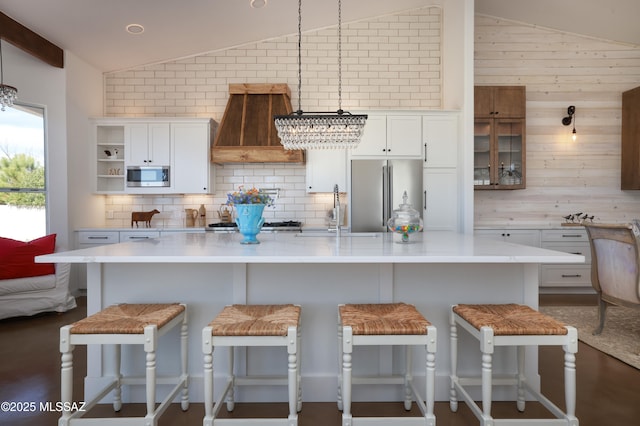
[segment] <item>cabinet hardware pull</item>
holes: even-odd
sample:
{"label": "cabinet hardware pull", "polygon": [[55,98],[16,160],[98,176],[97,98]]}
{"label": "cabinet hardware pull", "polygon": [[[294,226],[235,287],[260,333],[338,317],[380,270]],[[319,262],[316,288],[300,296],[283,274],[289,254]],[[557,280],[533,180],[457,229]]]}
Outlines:
{"label": "cabinet hardware pull", "polygon": [[424,161],[426,164],[427,160],[427,143],[425,143],[424,146]]}
{"label": "cabinet hardware pull", "polygon": [[574,252],[572,253],[570,254],[581,255],[582,255],[582,252]]}
{"label": "cabinet hardware pull", "polygon": [[580,234],[562,234],[563,239],[564,237],[575,238],[580,238],[583,236]]}
{"label": "cabinet hardware pull", "polygon": [[426,212],[427,208],[427,192],[428,191],[424,190],[424,209]]}
{"label": "cabinet hardware pull", "polygon": [[151,237],[145,236],[130,236],[129,239],[148,239]]}
{"label": "cabinet hardware pull", "polygon": [[92,239],[99,240],[97,239],[104,240],[108,239],[108,237],[106,236],[89,236],[88,239]]}
{"label": "cabinet hardware pull", "polygon": [[581,276],[581,274],[562,274],[561,277],[564,278],[580,278]]}

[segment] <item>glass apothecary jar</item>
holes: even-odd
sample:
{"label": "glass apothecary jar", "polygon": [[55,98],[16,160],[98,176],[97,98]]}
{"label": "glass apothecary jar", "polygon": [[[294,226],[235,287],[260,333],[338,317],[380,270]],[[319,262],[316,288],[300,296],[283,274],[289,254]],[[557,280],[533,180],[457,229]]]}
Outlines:
{"label": "glass apothecary jar", "polygon": [[387,224],[389,230],[400,237],[398,242],[405,243],[410,242],[410,235],[414,233],[419,232],[423,229],[423,221],[420,216],[420,213],[412,207],[412,205],[408,203],[408,198],[406,190],[403,195],[403,201],[399,208],[394,210],[392,215]]}

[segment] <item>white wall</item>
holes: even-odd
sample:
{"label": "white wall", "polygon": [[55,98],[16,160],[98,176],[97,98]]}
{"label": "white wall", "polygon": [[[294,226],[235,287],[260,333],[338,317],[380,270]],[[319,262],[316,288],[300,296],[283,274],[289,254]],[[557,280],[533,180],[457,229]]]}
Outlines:
{"label": "white wall", "polygon": [[103,76],[101,72],[86,63],[71,53],[66,51],[65,60],[65,67],[67,78],[67,131],[70,149],[68,151],[69,199],[69,222],[71,231],[79,227],[98,226],[104,226],[104,197],[96,197],[93,193],[93,181],[89,177],[92,173],[92,147],[90,142],[88,121],[89,117],[97,117],[102,115],[103,105]]}

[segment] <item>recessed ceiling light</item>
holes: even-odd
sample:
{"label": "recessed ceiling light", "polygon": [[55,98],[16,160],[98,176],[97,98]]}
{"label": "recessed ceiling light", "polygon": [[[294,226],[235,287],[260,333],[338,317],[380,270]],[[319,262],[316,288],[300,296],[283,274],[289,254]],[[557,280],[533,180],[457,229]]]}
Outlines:
{"label": "recessed ceiling light", "polygon": [[267,5],[267,0],[251,0],[250,2],[250,6],[253,8],[261,8]]}
{"label": "recessed ceiling light", "polygon": [[126,30],[128,33],[136,35],[144,32],[144,28],[142,25],[138,24],[130,24],[126,26]]}

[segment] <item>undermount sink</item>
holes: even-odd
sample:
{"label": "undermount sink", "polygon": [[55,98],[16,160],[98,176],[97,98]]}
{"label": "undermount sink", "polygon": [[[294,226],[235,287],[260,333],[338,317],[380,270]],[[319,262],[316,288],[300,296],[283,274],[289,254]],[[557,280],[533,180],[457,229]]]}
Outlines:
{"label": "undermount sink", "polygon": [[[341,232],[339,237],[364,237],[375,238],[379,237],[382,233],[370,232],[354,232],[356,233],[348,232]],[[296,237],[324,237],[335,238],[337,233],[333,232],[324,232],[318,231],[320,232],[304,232],[295,234]]]}

